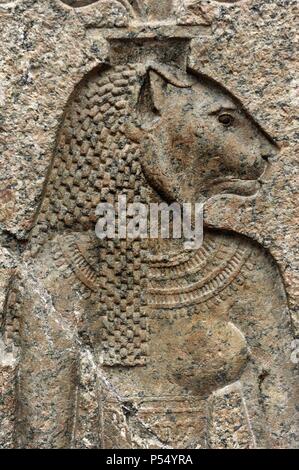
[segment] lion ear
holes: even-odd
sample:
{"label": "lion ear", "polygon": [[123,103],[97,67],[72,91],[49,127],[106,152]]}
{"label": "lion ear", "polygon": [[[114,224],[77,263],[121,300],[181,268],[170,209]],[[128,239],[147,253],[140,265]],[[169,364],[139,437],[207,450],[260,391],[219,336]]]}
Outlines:
{"label": "lion ear", "polygon": [[158,120],[162,113],[166,100],[166,90],[167,84],[165,80],[154,71],[149,71],[144,77],[143,83],[141,87],[138,99],[137,108],[137,112],[138,120],[140,124],[143,128],[148,128],[152,126],[154,122]]}
{"label": "lion ear", "polygon": [[157,73],[156,71],[150,70],[149,73],[149,88],[151,99],[151,101],[155,111],[161,114],[166,105],[167,95],[167,87],[169,83],[166,79]]}
{"label": "lion ear", "polygon": [[186,76],[172,67],[168,67],[150,63],[148,65],[147,74],[145,75],[143,84],[140,91],[137,108],[141,125],[148,125],[157,120],[157,118],[163,114],[163,111],[167,109],[166,103],[171,97],[174,90],[181,88],[190,88],[192,85],[190,81],[186,80]]}

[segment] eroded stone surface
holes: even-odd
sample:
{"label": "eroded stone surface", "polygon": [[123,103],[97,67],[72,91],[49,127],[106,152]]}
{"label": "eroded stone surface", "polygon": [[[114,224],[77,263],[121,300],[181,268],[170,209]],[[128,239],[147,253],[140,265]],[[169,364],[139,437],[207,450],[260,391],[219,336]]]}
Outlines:
{"label": "eroded stone surface", "polygon": [[[0,19],[3,29],[3,60],[1,87],[1,210],[0,301],[2,320],[0,351],[0,447],[79,448],[278,448],[298,446],[298,381],[296,365],[291,360],[291,346],[297,326],[296,241],[296,184],[293,117],[294,91],[292,42],[295,2],[252,2],[164,1],[20,1],[0,4]],[[100,240],[95,236],[96,208],[99,202],[116,203],[118,195],[126,195],[128,202],[206,202],[204,245],[196,251],[184,249],[183,240]]]}

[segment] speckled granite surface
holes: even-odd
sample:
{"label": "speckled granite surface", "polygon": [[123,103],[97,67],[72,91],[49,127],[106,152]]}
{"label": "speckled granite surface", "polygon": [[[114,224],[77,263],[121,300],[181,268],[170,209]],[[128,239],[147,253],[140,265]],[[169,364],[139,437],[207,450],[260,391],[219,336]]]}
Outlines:
{"label": "speckled granite surface", "polygon": [[[0,447],[155,448],[298,447],[298,369],[295,337],[299,336],[298,217],[298,159],[296,150],[298,94],[296,71],[296,0],[221,1],[173,0],[100,1],[21,0],[0,2],[0,301],[1,323],[0,352]],[[203,247],[196,253],[185,255],[179,243],[153,243],[145,248],[150,252],[150,264],[143,261],[144,244],[127,240],[102,246],[94,236],[95,206],[108,195],[112,199],[123,192],[136,200],[205,201],[205,235]],[[213,178],[226,175],[257,182],[266,166],[266,176],[257,191],[213,184]],[[222,109],[233,108],[234,116]]]}

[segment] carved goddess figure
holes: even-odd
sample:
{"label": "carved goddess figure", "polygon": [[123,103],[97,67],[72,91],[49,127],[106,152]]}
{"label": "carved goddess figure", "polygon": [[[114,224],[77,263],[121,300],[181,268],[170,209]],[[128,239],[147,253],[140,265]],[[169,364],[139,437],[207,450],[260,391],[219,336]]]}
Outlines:
{"label": "carved goddess figure", "polygon": [[19,340],[20,358],[17,395],[18,405],[15,438],[20,447],[188,448],[211,447],[291,447],[290,435],[293,424],[294,401],[289,353],[291,334],[285,292],[277,267],[270,256],[252,241],[236,234],[205,229],[202,248],[186,251],[181,240],[100,240],[95,236],[96,208],[100,202],[115,203],[119,195],[126,195],[128,202],[202,202],[215,195],[226,194],[248,197],[257,192],[267,171],[268,158],[278,150],[265,132],[252,120],[233,96],[213,81],[196,73],[155,63],[99,67],[79,84],[68,105],[28,249],[14,287],[19,299],[17,307],[8,307],[8,322],[11,315],[20,318]]}

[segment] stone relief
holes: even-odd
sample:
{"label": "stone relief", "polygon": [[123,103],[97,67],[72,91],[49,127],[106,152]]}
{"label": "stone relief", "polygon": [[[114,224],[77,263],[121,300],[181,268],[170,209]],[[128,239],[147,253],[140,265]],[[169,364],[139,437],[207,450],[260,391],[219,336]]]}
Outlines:
{"label": "stone relief", "polygon": [[[214,230],[205,225],[203,246],[195,251],[185,251],[182,240],[149,239],[99,240],[93,232],[97,221],[96,208],[101,201],[115,204],[119,195],[126,195],[128,202],[192,202],[201,202],[225,194],[248,198],[256,194],[267,179],[270,159],[280,151],[273,140],[250,115],[232,93],[213,79],[188,67],[186,55],[190,44],[188,37],[149,39],[139,35],[135,38],[109,37],[110,62],[97,67],[85,76],[75,89],[68,102],[29,241],[23,253],[23,264],[14,269],[2,327],[7,347],[19,351],[16,377],[16,412],[12,433],[14,446],[24,448],[243,448],[292,446],[290,435],[295,427],[294,367],[289,361],[292,333],[285,291],[276,263],[262,247],[237,233]],[[177,22],[180,26],[210,24],[198,2],[185,2]],[[159,2],[118,0],[118,4],[152,20]],[[95,2],[70,0],[63,3],[76,7],[86,6]],[[164,2],[165,16],[175,1]]]}
{"label": "stone relief", "polygon": [[[128,14],[132,22],[142,22],[147,21],[156,22],[167,21],[171,18],[176,21],[178,25],[211,25],[211,20],[209,17],[209,12],[213,11],[213,5],[211,7],[210,2],[204,2],[201,0],[165,0],[161,2],[158,0],[114,0],[113,2],[105,0],[81,0],[60,0],[64,3],[74,8],[81,8],[95,4],[95,8],[106,13],[111,12],[113,16]],[[214,4],[221,3],[221,0],[216,0]],[[238,0],[232,0],[232,4],[238,2]]]}

